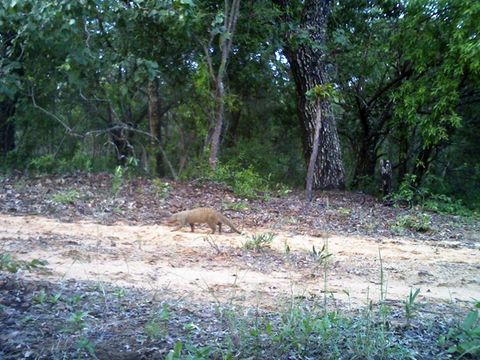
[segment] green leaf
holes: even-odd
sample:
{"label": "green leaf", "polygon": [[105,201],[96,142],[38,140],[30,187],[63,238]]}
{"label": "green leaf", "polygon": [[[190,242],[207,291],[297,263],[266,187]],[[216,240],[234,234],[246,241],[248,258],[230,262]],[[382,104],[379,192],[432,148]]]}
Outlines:
{"label": "green leaf", "polygon": [[465,330],[471,330],[476,326],[478,319],[478,311],[470,311],[467,315],[462,324],[462,328]]}

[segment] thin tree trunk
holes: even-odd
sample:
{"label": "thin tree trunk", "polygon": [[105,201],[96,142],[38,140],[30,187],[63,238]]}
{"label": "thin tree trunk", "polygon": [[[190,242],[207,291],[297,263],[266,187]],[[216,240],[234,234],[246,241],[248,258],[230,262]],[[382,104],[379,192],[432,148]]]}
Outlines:
{"label": "thin tree trunk", "polygon": [[319,101],[317,101],[317,111],[315,125],[314,135],[314,139],[312,147],[312,152],[310,156],[309,163],[307,171],[306,186],[306,198],[307,202],[311,202],[313,193],[312,190],[313,186],[314,172],[316,160],[318,155],[319,143],[319,139],[321,123],[321,106]]}
{"label": "thin tree trunk", "polygon": [[408,132],[408,127],[405,125],[404,129],[400,129],[400,132],[398,144],[399,148],[398,153],[398,167],[397,180],[398,184],[401,184],[405,178],[405,177],[408,172],[408,151],[409,147]]}
{"label": "thin tree trunk", "polygon": [[224,122],[225,112],[225,108],[224,103],[225,99],[225,79],[228,61],[231,49],[233,37],[239,15],[240,0],[225,0],[224,5],[224,30],[219,36],[219,47],[221,55],[220,63],[216,72],[213,67],[213,63],[210,52],[213,40],[217,33],[212,32],[209,44],[204,47],[204,51],[211,79],[214,86],[215,109],[214,116],[209,134],[213,134],[208,138],[209,146],[209,164],[212,169],[216,169],[220,144],[221,135]]}
{"label": "thin tree trunk", "polygon": [[422,149],[419,154],[417,158],[416,164],[413,172],[415,176],[415,181],[416,185],[420,185],[424,177],[428,170],[430,165],[433,160],[437,146],[431,145]]}
{"label": "thin tree trunk", "polygon": [[148,107],[149,123],[151,138],[150,144],[151,150],[151,156],[153,156],[155,160],[154,171],[155,175],[161,177],[165,176],[165,169],[160,148],[161,138],[161,125],[160,102],[158,95],[158,83],[157,79],[154,79],[149,82],[148,87]]}
{"label": "thin tree trunk", "polygon": [[209,159],[209,164],[212,169],[215,169],[217,165],[218,155],[223,124],[224,124],[224,97],[225,95],[223,81],[223,75],[222,78],[218,79],[216,98],[216,107],[214,129],[211,140]]}
{"label": "thin tree trunk", "polygon": [[[11,98],[7,97],[2,101],[0,101],[0,156],[6,156],[9,151],[15,150],[15,124],[13,116],[15,114],[17,101],[18,97],[15,95]],[[0,49],[0,59],[5,59],[7,65],[9,60],[22,61],[22,56],[15,50],[13,54],[9,52],[9,49],[15,48],[19,49],[20,47],[12,46],[12,42],[16,35],[13,31],[0,32],[0,36],[2,43]],[[21,78],[24,72],[22,67],[13,71]]]}

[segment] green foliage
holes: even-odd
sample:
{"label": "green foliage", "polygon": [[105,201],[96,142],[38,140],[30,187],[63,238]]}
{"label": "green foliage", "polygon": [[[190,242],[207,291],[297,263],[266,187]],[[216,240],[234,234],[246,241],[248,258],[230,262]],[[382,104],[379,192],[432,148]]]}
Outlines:
{"label": "green foliage", "polygon": [[413,317],[415,313],[416,307],[415,301],[421,290],[417,288],[413,293],[411,288],[408,298],[405,300],[404,305],[405,311],[405,315],[408,321],[410,321]]}
{"label": "green foliage", "polygon": [[[44,173],[60,173],[78,171],[114,171],[118,181],[111,190],[115,195],[121,188],[119,179],[148,169],[154,173],[158,148],[150,145],[149,86],[156,81],[160,105],[159,143],[176,171],[184,177],[197,178],[205,174],[194,163],[204,161],[204,151],[209,139],[210,120],[216,105],[205,50],[210,38],[229,37],[223,28],[224,15],[216,3],[200,1],[160,1],[144,0],[131,7],[120,1],[57,1],[54,6],[48,1],[0,1],[0,87],[1,119],[15,125],[15,149],[0,160],[2,170],[18,169]],[[477,34],[480,5],[472,0],[423,0],[402,2],[345,0],[335,4],[328,31],[328,52],[335,67],[335,79],[308,92],[309,99],[331,99],[345,146],[343,150],[346,170],[356,182],[355,187],[375,192],[376,160],[385,154],[401,169],[416,176],[417,187],[425,183],[424,172],[439,176],[438,186],[428,186],[431,193],[449,196],[453,201],[433,197],[424,206],[438,212],[463,213],[457,198],[470,208],[480,208],[480,159],[477,136],[479,104],[475,95],[480,83],[480,60]],[[229,168],[208,176],[226,183],[240,196],[257,197],[280,186],[303,186],[305,170],[301,128],[296,114],[295,87],[289,76],[290,69],[280,51],[288,31],[293,47],[306,44],[315,48],[307,29],[299,28],[294,20],[279,23],[280,10],[269,1],[243,2],[235,36],[235,51],[229,60],[225,102],[226,120],[222,135],[221,162]],[[288,5],[287,18],[299,18],[305,3],[297,1]],[[420,201],[404,186],[398,191],[399,202]],[[218,65],[217,41],[213,41],[210,48],[213,68]],[[128,171],[118,175],[117,165],[128,166]],[[13,115],[2,109],[15,109]],[[166,188],[158,196],[165,196]]]}
{"label": "green foliage", "polygon": [[[174,349],[169,351],[169,352],[166,357],[165,360],[177,360],[182,359],[181,355],[183,346],[181,341],[177,341],[175,344]],[[202,357],[199,358],[202,359]],[[196,358],[198,357],[193,357]]]}
{"label": "green foliage", "polygon": [[201,165],[195,168],[198,175],[201,174],[207,179],[227,184],[237,196],[247,198],[257,198],[265,194],[269,191],[268,182],[255,171],[252,166],[242,169],[236,166],[227,164],[218,164],[215,171],[211,170],[205,162],[204,165]]}
{"label": "green foliage", "polygon": [[317,264],[317,266],[324,265],[326,264],[326,260],[333,254],[329,253],[328,254],[327,246],[325,243],[320,250],[318,252],[313,244],[312,247],[311,255],[314,260]]}
{"label": "green foliage", "polygon": [[172,186],[167,182],[165,182],[158,178],[152,180],[152,184],[153,184],[156,195],[162,199],[166,198],[172,189]]}
{"label": "green foliage", "polygon": [[392,198],[395,203],[405,203],[411,206],[416,198],[417,192],[417,188],[415,184],[416,182],[416,176],[412,174],[406,174],[404,179],[400,185],[398,190],[393,194]]}
{"label": "green foliage", "polygon": [[457,353],[460,359],[466,355],[470,355],[474,357],[480,355],[480,320],[479,316],[480,302],[476,302],[474,308],[468,313],[463,322],[454,328],[450,328],[447,335],[438,339],[442,345],[454,343],[448,349],[448,353]]}
{"label": "green foliage", "polygon": [[79,199],[80,197],[80,193],[76,190],[67,190],[69,191],[61,192],[57,193],[53,195],[52,199],[55,203],[67,205],[68,204],[74,204],[75,200]]}
{"label": "green foliage", "polygon": [[77,152],[72,158],[66,159],[59,159],[55,158],[52,154],[43,155],[37,158],[32,159],[28,164],[28,169],[35,171],[39,173],[55,174],[59,174],[77,171],[93,171],[93,165],[91,159],[84,154]]}
{"label": "green foliage", "polygon": [[333,84],[329,83],[326,84],[318,85],[317,85],[306,92],[306,97],[311,101],[323,101],[329,99],[334,101],[338,101],[338,94],[334,88]]}
{"label": "green foliage", "polygon": [[415,212],[416,213],[400,216],[398,217],[395,224],[394,229],[401,232],[407,229],[413,231],[422,232],[426,232],[430,230],[431,222],[431,216],[425,213]]}
{"label": "green foliage", "polygon": [[250,235],[250,237],[243,245],[245,249],[250,250],[254,250],[254,251],[258,252],[266,248],[269,248],[276,235],[272,233],[268,232],[270,233],[260,234],[254,234]]}
{"label": "green foliage", "polygon": [[166,304],[164,304],[159,312],[151,319],[145,324],[144,329],[145,334],[150,338],[155,339],[166,336],[168,332],[168,321],[171,316],[171,312],[169,306]]}
{"label": "green foliage", "polygon": [[248,205],[244,202],[241,201],[237,202],[233,202],[223,203],[222,207],[226,210],[243,211],[247,210],[248,209]]}
{"label": "green foliage", "polygon": [[237,317],[232,313],[228,317],[232,333],[229,335],[234,343],[234,348],[242,358],[315,358],[328,359],[351,358],[374,359],[410,359],[412,355],[408,349],[398,345],[393,345],[393,333],[383,326],[379,320],[380,315],[369,309],[366,310],[364,315],[353,318],[348,318],[337,312],[321,313],[318,308],[293,304],[285,311],[281,312],[279,318],[258,318],[252,319]]}
{"label": "green foliage", "polygon": [[29,164],[29,168],[33,170],[37,171],[41,173],[51,173],[55,172],[56,169],[58,169],[58,165],[53,155],[52,154],[48,154],[31,160]]}
{"label": "green foliage", "polygon": [[0,270],[15,273],[20,270],[25,270],[30,271],[39,268],[43,267],[49,263],[45,260],[34,259],[30,261],[16,260],[8,253],[0,253]]}
{"label": "green foliage", "polygon": [[161,337],[164,333],[164,328],[161,323],[160,323],[154,319],[152,319],[146,323],[144,327],[144,331],[147,336],[152,339],[156,339]]}
{"label": "green foliage", "polygon": [[66,321],[67,323],[67,330],[70,332],[79,332],[83,330],[86,326],[86,317],[89,315],[88,312],[82,311],[76,311],[72,313]]}
{"label": "green foliage", "polygon": [[87,337],[83,336],[76,342],[76,347],[78,352],[86,351],[88,354],[94,358],[96,358],[95,353],[95,349],[94,345]]}
{"label": "green foliage", "polygon": [[125,168],[121,166],[117,166],[114,172],[114,173],[111,184],[111,192],[113,196],[117,196],[120,190],[122,185],[123,185],[125,173],[126,172]]}
{"label": "green foliage", "polygon": [[47,295],[44,289],[40,290],[41,291],[36,292],[32,298],[33,302],[37,304],[43,304],[45,303],[47,299]]}
{"label": "green foliage", "polygon": [[438,213],[445,214],[467,216],[473,216],[472,211],[465,207],[460,199],[455,200],[446,195],[442,194],[429,194],[427,198],[422,202],[422,207],[426,210]]}

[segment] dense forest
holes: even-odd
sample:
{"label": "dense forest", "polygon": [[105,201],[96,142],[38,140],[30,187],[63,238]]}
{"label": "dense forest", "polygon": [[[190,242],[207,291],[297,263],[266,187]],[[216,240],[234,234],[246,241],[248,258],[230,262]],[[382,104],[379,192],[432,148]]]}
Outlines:
{"label": "dense forest", "polygon": [[0,0],[0,359],[347,359],[384,360],[479,359],[480,349],[480,0]]}
{"label": "dense forest", "polygon": [[415,196],[457,206],[480,208],[480,156],[478,134],[480,127],[480,44],[479,32],[480,2],[469,0],[339,0],[288,1],[284,0],[78,0],[3,0],[0,5],[0,169],[5,172],[129,171],[136,174],[184,179],[210,176],[221,180],[240,179],[259,189],[281,186],[317,189],[355,189],[379,195],[381,187],[380,162],[391,167],[393,193],[410,199]]}

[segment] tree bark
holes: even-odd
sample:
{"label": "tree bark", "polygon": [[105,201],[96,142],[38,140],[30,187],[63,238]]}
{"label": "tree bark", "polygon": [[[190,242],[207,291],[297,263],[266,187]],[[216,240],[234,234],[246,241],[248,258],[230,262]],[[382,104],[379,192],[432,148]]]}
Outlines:
{"label": "tree bark", "polygon": [[435,145],[430,145],[421,150],[417,157],[415,168],[413,169],[413,173],[415,176],[415,184],[420,185],[432,162],[437,148],[439,147]]}
{"label": "tree bark", "polygon": [[[300,30],[307,33],[314,46],[304,42],[295,47],[289,40],[288,35],[284,49],[285,54],[289,63],[296,87],[297,97],[297,109],[301,127],[303,131],[303,145],[305,162],[308,164],[313,148],[315,133],[316,105],[306,99],[306,92],[317,85],[323,85],[330,82],[327,70],[326,57],[325,53],[327,18],[332,6],[333,0],[306,0],[303,7],[300,25]],[[341,158],[341,152],[336,123],[332,111],[330,101],[322,101],[321,110],[321,125],[319,131],[319,145],[313,177],[313,189],[343,189],[345,184],[343,164]],[[287,8],[287,1],[276,1],[280,6]]]}
{"label": "tree bark", "polygon": [[[15,123],[13,118],[12,118],[16,111],[17,95],[15,95],[11,98],[7,97],[2,101],[0,101],[0,154],[5,157],[9,151],[15,150]],[[12,54],[7,51],[12,47],[12,42],[16,34],[12,31],[7,31],[0,33],[1,44],[0,42],[0,59],[5,59],[7,65],[10,59],[22,60],[22,56],[16,52]],[[14,70],[20,77],[23,76],[23,68]]]}
{"label": "tree bark", "polygon": [[209,164],[212,169],[216,169],[217,162],[220,143],[220,139],[224,122],[224,99],[225,93],[223,81],[224,73],[216,81],[217,85],[216,98],[216,106],[214,126],[211,140],[210,145]]}
{"label": "tree bark", "polygon": [[209,164],[212,169],[216,169],[221,135],[224,122],[225,112],[225,78],[229,56],[231,51],[232,41],[239,15],[240,0],[225,0],[224,5],[224,30],[219,36],[219,48],[221,56],[217,71],[213,68],[213,61],[210,52],[213,40],[216,35],[213,31],[208,45],[204,47],[205,54],[210,76],[214,87],[215,109],[213,120],[209,133],[208,145],[209,151]]}
{"label": "tree bark", "polygon": [[231,112],[230,115],[231,120],[228,129],[226,136],[225,135],[226,140],[224,145],[226,148],[230,148],[234,146],[237,142],[238,129],[239,127],[241,115],[241,109],[238,109]]}
{"label": "tree bark", "polygon": [[321,123],[322,117],[321,104],[317,99],[317,111],[315,123],[314,138],[311,155],[309,161],[307,170],[306,185],[306,198],[307,202],[311,202],[313,196],[312,192],[313,188],[313,182],[315,166],[316,160],[318,156],[319,143],[319,139]]}
{"label": "tree bark", "polygon": [[357,155],[353,179],[352,182],[352,187],[357,187],[361,185],[363,178],[368,178],[373,179],[375,172],[375,164],[377,160],[376,149],[377,141],[372,141],[365,137],[361,142]]}
{"label": "tree bark", "polygon": [[148,107],[149,125],[151,137],[150,148],[151,146],[151,156],[153,156],[155,160],[155,165],[154,172],[156,176],[165,177],[165,168],[161,151],[160,146],[162,134],[161,133],[161,118],[162,118],[158,93],[158,79],[152,79],[148,85]]}
{"label": "tree bark", "polygon": [[[112,141],[115,147],[117,157],[117,161],[118,165],[123,166],[127,165],[127,159],[133,154],[132,150],[133,148],[129,140],[130,135],[129,131],[121,127],[117,128],[112,128],[109,132]],[[108,106],[108,122],[110,126],[114,126],[113,113],[111,106]]]}
{"label": "tree bark", "polygon": [[401,184],[405,178],[408,172],[408,152],[410,144],[409,139],[408,126],[405,124],[404,128],[400,129],[399,131],[398,148],[399,146],[398,153],[398,167],[397,180],[398,184]]}

